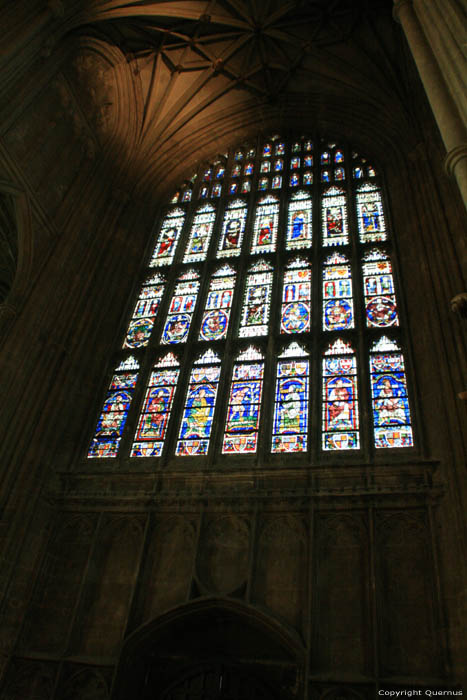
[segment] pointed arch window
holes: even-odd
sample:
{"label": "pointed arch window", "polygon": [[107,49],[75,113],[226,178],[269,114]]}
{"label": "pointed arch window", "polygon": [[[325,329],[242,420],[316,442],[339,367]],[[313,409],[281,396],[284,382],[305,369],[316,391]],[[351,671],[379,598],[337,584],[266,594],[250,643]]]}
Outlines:
{"label": "pointed arch window", "polygon": [[109,377],[86,453],[91,459],[108,458],[153,458],[155,464],[191,459],[198,464],[258,463],[280,464],[284,453],[294,462],[332,465],[337,459],[368,460],[419,448],[410,364],[391,223],[381,174],[368,159],[344,143],[304,135],[289,141],[268,134],[252,143],[245,143],[200,165],[199,171],[179,185],[157,225],[149,258],[123,328],[119,361]]}

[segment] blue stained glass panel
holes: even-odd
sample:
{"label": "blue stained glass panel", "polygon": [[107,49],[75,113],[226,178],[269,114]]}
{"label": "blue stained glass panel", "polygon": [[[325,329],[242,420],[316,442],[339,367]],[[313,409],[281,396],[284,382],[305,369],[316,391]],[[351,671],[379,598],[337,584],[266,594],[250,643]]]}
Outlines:
{"label": "blue stained glass panel", "polygon": [[238,362],[234,365],[222,452],[223,454],[239,453],[250,454],[256,452],[264,369],[264,363],[260,361],[261,355],[250,348],[239,356],[240,360],[249,356],[253,358],[254,362]]}
{"label": "blue stained glass panel", "polygon": [[278,361],[277,372],[273,427],[272,446],[271,451],[275,453],[280,452],[302,452],[307,450],[308,417],[309,373],[309,360],[302,358],[289,358]]}
{"label": "blue stained glass panel", "polygon": [[371,390],[372,395],[375,448],[389,448],[412,447],[414,443],[408,394],[403,355],[395,342],[383,337],[373,345],[370,355]]}
{"label": "blue stained glass panel", "polygon": [[323,330],[329,331],[346,329],[354,327],[354,317],[352,291],[351,269],[345,256],[336,253],[326,260],[323,269]]}
{"label": "blue stained glass panel", "polygon": [[162,333],[161,344],[175,344],[185,342],[188,335],[192,317],[195,308],[199,286],[199,276],[192,271],[188,271],[180,279],[176,286],[171,300],[165,325]]}
{"label": "blue stained glass panel", "polygon": [[[215,219],[215,208],[207,203],[198,209],[193,221],[191,228],[190,235],[183,259],[183,263],[199,261],[203,261],[206,257]],[[213,187],[220,187],[220,185],[216,185]]]}
{"label": "blue stained glass panel", "polygon": [[358,188],[356,198],[358,223],[360,239],[360,243],[367,243],[386,240],[387,236],[385,219],[381,194],[379,190],[375,185],[363,184]]}
{"label": "blue stained glass panel", "polygon": [[164,289],[164,279],[159,275],[154,275],[144,283],[141,290],[129,325],[127,331],[123,345],[124,348],[133,348],[146,346],[150,337]]}
{"label": "blue stained glass panel", "polygon": [[226,336],[229,322],[235,283],[235,271],[227,265],[218,271],[212,276],[209,290],[201,325],[199,339],[211,341],[222,339]]}
{"label": "blue stained glass panel", "polygon": [[220,365],[202,365],[198,367],[195,362],[191,374],[176,449],[176,456],[199,456],[206,455],[208,451],[220,373]]}
{"label": "blue stained glass panel", "polygon": [[281,317],[281,333],[285,333],[289,334],[306,332],[310,330],[311,303],[311,270],[308,262],[301,260],[296,260],[289,265],[284,274],[282,298]]}
{"label": "blue stained glass panel", "polygon": [[387,255],[379,251],[373,251],[365,256],[362,267],[366,317],[367,327],[386,327],[399,325],[391,263]]}
{"label": "blue stained glass panel", "polygon": [[137,361],[130,357],[118,366],[111,381],[88,453],[88,458],[113,458],[117,456],[122,434],[127,418],[138,376],[139,365]]}

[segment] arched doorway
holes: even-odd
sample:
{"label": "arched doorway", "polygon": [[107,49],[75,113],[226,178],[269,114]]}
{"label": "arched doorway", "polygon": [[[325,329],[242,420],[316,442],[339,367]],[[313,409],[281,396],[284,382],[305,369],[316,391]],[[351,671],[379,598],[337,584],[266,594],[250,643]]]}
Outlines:
{"label": "arched doorway", "polygon": [[265,683],[252,675],[242,672],[237,668],[221,665],[212,667],[198,668],[188,673],[185,677],[178,679],[163,692],[160,700],[270,700],[277,697]]}
{"label": "arched doorway", "polygon": [[125,643],[114,683],[112,700],[132,700],[136,697],[142,700],[291,700],[301,697],[304,662],[304,650],[296,633],[253,607],[230,599],[203,599],[173,610],[136,631]]}

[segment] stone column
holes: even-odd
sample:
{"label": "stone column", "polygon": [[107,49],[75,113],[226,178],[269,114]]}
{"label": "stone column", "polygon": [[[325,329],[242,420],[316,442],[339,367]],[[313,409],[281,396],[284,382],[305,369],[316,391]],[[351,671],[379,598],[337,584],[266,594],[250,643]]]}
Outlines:
{"label": "stone column", "polygon": [[464,201],[467,208],[467,130],[442,74],[438,63],[419,22],[413,6],[412,0],[394,0],[393,15],[401,24],[417,67],[429,101],[447,151],[445,165],[448,173],[455,176]]}

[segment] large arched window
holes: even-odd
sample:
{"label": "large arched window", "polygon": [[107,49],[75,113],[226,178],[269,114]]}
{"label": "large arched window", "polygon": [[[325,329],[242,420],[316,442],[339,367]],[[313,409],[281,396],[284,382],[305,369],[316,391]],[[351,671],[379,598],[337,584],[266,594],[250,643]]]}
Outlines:
{"label": "large arched window", "polygon": [[331,455],[348,454],[367,460],[379,454],[415,449],[410,388],[406,370],[408,355],[394,257],[393,238],[381,176],[366,159],[345,145],[308,137],[287,141],[276,136],[237,148],[206,165],[173,196],[157,225],[142,284],[135,293],[122,336],[120,361],[114,369],[88,452],[88,458],[130,457],[135,460],[149,457],[159,460],[200,459],[212,463],[241,457],[273,462],[289,454],[312,463],[329,460]]}

